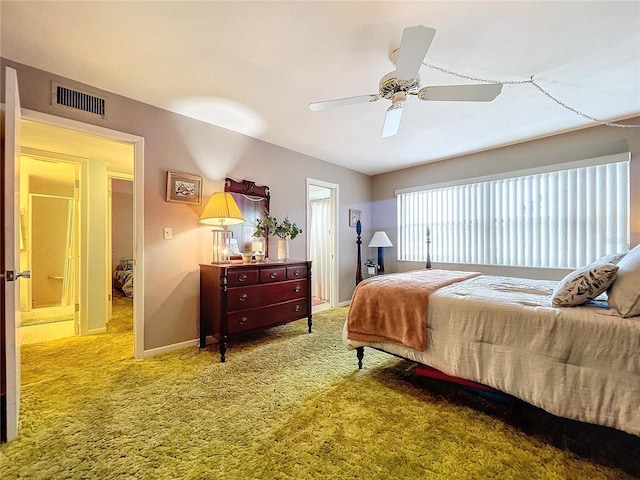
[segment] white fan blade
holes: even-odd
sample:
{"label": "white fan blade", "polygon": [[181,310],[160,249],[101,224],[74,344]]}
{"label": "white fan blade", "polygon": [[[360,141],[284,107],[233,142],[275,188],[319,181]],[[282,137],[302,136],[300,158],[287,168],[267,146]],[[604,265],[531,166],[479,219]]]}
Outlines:
{"label": "white fan blade", "polygon": [[418,92],[418,96],[421,100],[434,101],[484,101],[486,102],[494,100],[501,92],[503,85],[496,82],[496,84],[451,85],[449,86],[430,86],[424,87]]}
{"label": "white fan blade", "polygon": [[436,32],[435,29],[422,26],[406,27],[403,32],[396,65],[396,78],[399,80],[407,80],[414,79],[417,75]]}
{"label": "white fan blade", "polygon": [[379,100],[381,97],[377,94],[371,94],[367,95],[364,95],[326,101],[311,103],[309,106],[310,110],[315,111],[331,108],[344,106],[368,102],[373,102]]}
{"label": "white fan blade", "polygon": [[392,104],[388,109],[386,113],[381,136],[386,137],[392,136],[397,134],[402,116],[404,103],[406,99],[406,94],[403,92],[396,92],[392,98]]}

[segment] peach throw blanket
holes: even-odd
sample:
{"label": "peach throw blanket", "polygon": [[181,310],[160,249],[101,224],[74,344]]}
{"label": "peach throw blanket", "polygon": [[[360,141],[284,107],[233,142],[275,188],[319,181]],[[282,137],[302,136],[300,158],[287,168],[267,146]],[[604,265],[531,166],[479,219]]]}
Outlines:
{"label": "peach throw blanket", "polygon": [[347,319],[347,337],[352,340],[371,342],[390,342],[418,350],[424,350],[426,346],[427,332],[427,312],[429,295],[438,288],[481,275],[479,272],[469,272],[442,270],[419,270],[410,272],[377,276],[360,283],[354,291]]}

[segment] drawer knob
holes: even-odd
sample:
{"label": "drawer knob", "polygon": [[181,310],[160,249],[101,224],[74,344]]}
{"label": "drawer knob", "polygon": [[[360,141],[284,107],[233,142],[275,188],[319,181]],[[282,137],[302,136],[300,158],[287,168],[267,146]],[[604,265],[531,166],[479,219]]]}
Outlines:
{"label": "drawer knob", "polygon": [[240,300],[238,301],[245,302],[247,300],[248,296],[245,292],[244,294],[240,295],[238,299]]}
{"label": "drawer knob", "polygon": [[299,270],[295,270],[294,272],[294,276],[298,276],[300,275],[300,271]]}
{"label": "drawer knob", "polygon": [[241,274],[238,279],[240,281],[238,282],[242,282],[246,280],[247,280],[248,276],[247,274]]}
{"label": "drawer knob", "polygon": [[294,290],[296,292],[294,293],[299,293],[301,289],[302,288],[298,285],[297,285]]}
{"label": "drawer knob", "polygon": [[273,279],[277,278],[278,274],[277,272],[273,272],[271,273],[270,274],[270,278]]}
{"label": "drawer knob", "polygon": [[294,312],[298,312],[300,309],[300,305],[298,304],[296,304],[294,308]]}
{"label": "drawer knob", "polygon": [[240,325],[244,325],[247,321],[248,320],[247,317],[242,317],[239,319],[239,323]]}

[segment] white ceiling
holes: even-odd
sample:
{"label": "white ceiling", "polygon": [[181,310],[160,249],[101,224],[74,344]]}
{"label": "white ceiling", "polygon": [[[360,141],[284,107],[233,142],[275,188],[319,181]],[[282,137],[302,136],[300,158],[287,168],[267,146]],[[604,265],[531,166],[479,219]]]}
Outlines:
{"label": "white ceiling", "polygon": [[[312,102],[377,92],[379,78],[394,69],[388,54],[399,45],[403,27],[422,24],[438,30],[424,61],[458,73],[489,80],[527,80],[533,75],[541,86],[573,108],[597,118],[612,121],[640,115],[640,1],[483,2],[350,2],[210,2],[0,2],[1,55],[105,90],[228,128],[302,153],[369,174],[374,174],[593,125],[592,121],[560,107],[530,84],[506,86],[492,103],[424,102],[415,97],[408,98],[398,136],[379,138],[388,100],[313,112],[307,106]],[[420,70],[423,85],[472,83],[424,66]]]}

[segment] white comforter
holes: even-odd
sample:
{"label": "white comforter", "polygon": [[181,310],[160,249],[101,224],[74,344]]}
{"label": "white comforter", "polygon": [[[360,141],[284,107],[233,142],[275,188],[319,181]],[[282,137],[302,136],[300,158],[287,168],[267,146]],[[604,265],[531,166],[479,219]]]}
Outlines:
{"label": "white comforter", "polygon": [[550,299],[555,282],[492,276],[481,276],[444,287],[431,294],[428,307],[428,342],[424,352],[389,343],[363,343],[349,340],[345,325],[343,340],[347,347],[371,346],[435,368],[445,373],[491,386],[559,416],[612,427],[640,436],[640,317],[623,318],[607,315],[606,302],[595,302],[579,307],[557,308],[551,306]]}

